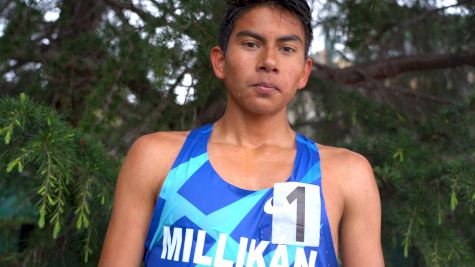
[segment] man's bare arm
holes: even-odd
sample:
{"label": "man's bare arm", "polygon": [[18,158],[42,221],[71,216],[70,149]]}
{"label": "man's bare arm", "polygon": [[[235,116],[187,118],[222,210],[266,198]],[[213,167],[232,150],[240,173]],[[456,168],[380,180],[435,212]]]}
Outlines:
{"label": "man's bare arm", "polygon": [[349,151],[344,161],[345,174],[343,190],[344,198],[344,210],[340,228],[340,245],[342,262],[344,267],[356,267],[360,266],[369,267],[379,267],[384,266],[384,262],[381,244],[381,206],[379,193],[371,167],[367,160],[363,156]]}
{"label": "man's bare arm", "polygon": [[100,267],[140,266],[144,253],[144,244],[155,202],[157,193],[161,186],[185,138],[179,134],[169,133],[156,133],[139,138],[130,149],[123,164],[118,178],[114,198],[114,203],[112,215],[106,235],[99,264]]}

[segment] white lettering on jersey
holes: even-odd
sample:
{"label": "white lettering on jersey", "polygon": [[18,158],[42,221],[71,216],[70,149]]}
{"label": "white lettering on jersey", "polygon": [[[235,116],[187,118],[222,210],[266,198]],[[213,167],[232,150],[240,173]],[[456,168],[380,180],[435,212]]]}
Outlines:
{"label": "white lettering on jersey", "polygon": [[260,242],[259,243],[256,248],[256,240],[252,239],[250,244],[246,266],[253,266],[254,262],[256,262],[258,267],[266,267],[265,262],[263,257],[263,253],[266,247],[268,246],[269,242],[264,240]]}
{"label": "white lettering on jersey", "polygon": [[297,248],[296,251],[296,255],[294,265],[294,267],[315,267],[316,260],[317,256],[317,252],[312,250],[310,253],[310,256],[308,261],[307,261],[304,249],[302,248]]}
{"label": "white lettering on jersey", "polygon": [[274,211],[273,208],[272,202],[273,198],[272,197],[268,199],[264,206],[264,212],[268,214],[272,215]]}
{"label": "white lettering on jersey", "polygon": [[234,263],[233,261],[224,259],[225,248],[226,246],[227,235],[223,233],[222,232],[219,236],[218,244],[215,258],[214,262],[214,266],[219,267],[232,267]]}
{"label": "white lettering on jersey", "polygon": [[204,256],[203,253],[205,241],[206,233],[204,230],[198,230],[197,244],[196,245],[194,256],[193,263],[198,264],[209,266],[211,266],[212,260],[212,258],[208,256]]}
{"label": "white lettering on jersey", "polygon": [[[179,260],[179,256],[182,243],[182,228],[176,227],[174,228],[173,233],[173,240],[171,237],[170,232],[170,228],[166,226],[164,226],[163,233],[163,248],[161,256],[162,259],[164,259],[166,255],[168,260],[169,260],[173,257],[174,262]],[[167,253],[168,250],[168,255]]]}
{"label": "white lettering on jersey", "polygon": [[189,262],[191,252],[193,237],[194,229],[190,229],[188,228],[186,229],[185,238],[183,252],[183,256],[182,261],[185,262]]}
{"label": "white lettering on jersey", "polygon": [[240,239],[238,253],[236,263],[236,267],[243,267],[247,250],[248,238],[242,237]]}
{"label": "white lettering on jersey", "polygon": [[[183,253],[181,261],[188,263],[190,260],[191,253],[193,253],[193,263],[206,266],[227,267],[231,267],[235,264],[236,267],[253,266],[262,267],[266,267],[266,263],[264,259],[264,252],[270,243],[270,241],[262,240],[259,243],[255,238],[250,240],[244,236],[240,238],[237,255],[232,255],[226,254],[226,244],[229,237],[226,233],[219,233],[216,250],[214,255],[204,255],[204,246],[206,242],[206,231],[202,230],[198,230],[194,252],[192,250],[195,230],[186,228],[183,242],[183,229],[179,227],[173,227],[173,236],[169,226],[163,226],[163,246],[160,258],[175,261],[180,261],[180,251]],[[294,257],[294,267],[316,267],[317,251],[311,250],[308,260],[304,248],[297,246]],[[284,244],[279,244],[274,252],[270,262],[270,267],[289,267],[289,260],[288,247]],[[224,255],[226,255],[232,258],[225,258]]]}
{"label": "white lettering on jersey", "polygon": [[285,245],[278,245],[270,264],[270,267],[289,267],[288,256],[287,250],[287,246]]}

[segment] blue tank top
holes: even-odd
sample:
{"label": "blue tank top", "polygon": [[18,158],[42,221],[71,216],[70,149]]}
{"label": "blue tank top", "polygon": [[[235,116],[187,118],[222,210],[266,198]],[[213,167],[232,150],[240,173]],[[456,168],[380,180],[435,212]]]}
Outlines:
{"label": "blue tank top", "polygon": [[191,131],[164,182],[155,207],[146,240],[144,262],[146,267],[171,266],[292,266],[296,267],[307,266],[329,267],[338,266],[322,192],[319,152],[315,143],[302,135],[296,134],[296,154],[292,176],[285,182],[276,184],[271,188],[254,191],[242,189],[224,181],[214,169],[209,160],[207,150],[208,141],[212,131],[212,125],[206,125]]}

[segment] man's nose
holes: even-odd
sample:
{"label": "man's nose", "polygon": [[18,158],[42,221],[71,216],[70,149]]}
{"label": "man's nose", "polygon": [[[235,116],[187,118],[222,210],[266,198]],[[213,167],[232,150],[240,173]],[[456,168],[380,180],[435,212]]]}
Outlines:
{"label": "man's nose", "polygon": [[258,69],[259,71],[272,72],[278,72],[277,63],[276,52],[274,49],[270,48],[265,48],[267,49],[263,49],[261,53],[260,58],[258,65]]}

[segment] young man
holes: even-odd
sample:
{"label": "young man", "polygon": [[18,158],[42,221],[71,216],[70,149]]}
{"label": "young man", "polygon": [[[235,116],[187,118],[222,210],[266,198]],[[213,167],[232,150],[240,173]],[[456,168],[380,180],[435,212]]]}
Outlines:
{"label": "young man", "polygon": [[243,1],[232,1],[221,28],[220,46],[211,49],[211,60],[214,72],[218,78],[223,80],[228,93],[225,115],[213,125],[207,125],[189,132],[160,132],[141,137],[132,146],[123,165],[117,184],[113,211],[99,266],[139,266],[143,259],[146,266],[337,266],[337,255],[345,266],[379,267],[384,265],[380,240],[380,200],[372,169],[365,158],[347,150],[320,145],[292,131],[287,119],[287,106],[297,91],[305,86],[312,68],[312,62],[307,55],[312,36],[310,10],[305,0]]}

